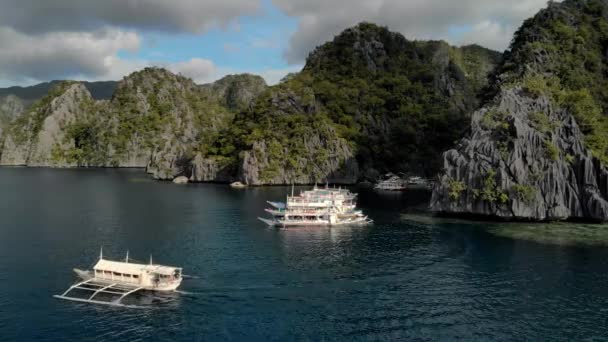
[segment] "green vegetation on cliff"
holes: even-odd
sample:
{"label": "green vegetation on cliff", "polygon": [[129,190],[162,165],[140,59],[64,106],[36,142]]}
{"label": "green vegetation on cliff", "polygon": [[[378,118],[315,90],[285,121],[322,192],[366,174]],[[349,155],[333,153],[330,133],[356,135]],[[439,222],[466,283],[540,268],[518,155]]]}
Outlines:
{"label": "green vegetation on cliff", "polygon": [[64,93],[69,86],[75,82],[64,81],[56,84],[49,90],[48,94],[41,99],[35,102],[27,112],[17,117],[12,123],[9,128],[15,144],[19,145],[31,142],[35,139],[42,128],[43,123],[48,114],[49,114],[48,109],[53,100]]}
{"label": "green vegetation on cliff", "polygon": [[[343,139],[356,153],[356,159],[365,176],[373,178],[381,172],[395,170],[425,173],[430,176],[439,170],[439,157],[441,152],[462,136],[468,121],[468,114],[478,106],[477,96],[486,83],[486,78],[501,58],[501,54],[476,46],[454,48],[443,42],[424,42],[408,41],[401,35],[374,24],[363,23],[336,36],[334,40],[319,47],[310,55],[303,70],[262,94],[251,109],[237,116],[231,144],[237,150],[249,150],[257,140],[278,148],[270,148],[268,173],[282,164],[303,173],[309,173],[310,165],[298,159],[323,159],[326,151],[321,151],[314,157],[307,148],[305,136],[320,132],[321,140]],[[332,127],[328,131],[320,127]]]}
{"label": "green vegetation on cliff", "polygon": [[64,127],[65,134],[64,143],[72,142],[71,148],[62,150],[57,145],[53,150],[53,159],[84,166],[122,166],[128,158],[148,157],[153,151],[167,151],[175,147],[180,149],[180,157],[191,158],[198,152],[209,153],[218,137],[218,132],[226,126],[233,116],[228,110],[220,105],[191,80],[158,68],[148,68],[130,75],[120,82],[110,101],[86,101],[81,104],[81,115]]}
{"label": "green vegetation on cliff", "polygon": [[505,62],[498,70],[505,82],[515,85],[523,85],[531,94],[551,96],[556,104],[569,110],[576,120],[586,137],[586,145],[596,157],[608,164],[608,111],[608,62],[606,58],[606,43],[608,39],[608,21],[605,15],[608,8],[604,0],[568,0],[561,3],[549,2],[549,7],[524,23],[517,33],[511,47],[511,52],[506,55]]}

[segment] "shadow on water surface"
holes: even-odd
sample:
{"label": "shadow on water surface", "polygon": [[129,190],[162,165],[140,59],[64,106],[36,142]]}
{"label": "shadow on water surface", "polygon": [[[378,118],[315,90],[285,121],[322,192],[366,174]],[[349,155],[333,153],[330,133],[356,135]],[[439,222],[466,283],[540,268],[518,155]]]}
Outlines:
{"label": "shadow on water surface", "polygon": [[507,222],[494,222],[472,221],[460,219],[435,217],[429,214],[403,214],[401,217],[404,222],[410,222],[440,229],[476,230],[486,232],[495,236],[513,239],[524,240],[538,243],[565,246],[608,246],[608,224],[579,223],[569,222],[541,223]]}

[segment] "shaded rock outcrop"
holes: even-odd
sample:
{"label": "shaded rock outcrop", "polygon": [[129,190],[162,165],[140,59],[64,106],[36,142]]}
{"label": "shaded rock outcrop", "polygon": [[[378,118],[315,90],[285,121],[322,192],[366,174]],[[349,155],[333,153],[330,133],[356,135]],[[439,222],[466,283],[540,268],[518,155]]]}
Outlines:
{"label": "shaded rock outcrop", "polygon": [[[25,109],[25,105],[23,101],[17,97],[11,94],[6,96],[0,97],[0,141],[2,140],[3,132],[17,116],[19,116]],[[2,145],[0,142],[0,146]],[[1,147],[0,152],[1,154]]]}
{"label": "shaded rock outcrop", "polygon": [[21,99],[14,95],[11,94],[0,98],[0,125],[8,123],[25,111],[26,105]]}
{"label": "shaded rock outcrop", "polygon": [[[584,137],[575,120],[566,110],[554,105],[550,99],[544,96],[532,98],[521,87],[502,91],[493,105],[485,107],[473,115],[471,136],[461,141],[458,147],[444,153],[444,169],[439,182],[433,193],[431,208],[438,212],[500,217],[505,219],[560,220],[575,218],[602,221],[608,220],[608,172],[601,164],[584,146]],[[541,115],[546,115],[546,120],[540,119]]]}
{"label": "shaded rock outcrop", "polygon": [[82,112],[82,103],[91,100],[90,92],[80,83],[63,83],[58,86],[55,95],[48,95],[43,101],[15,120],[9,128],[3,134],[4,138],[0,160],[0,165],[54,166],[68,167],[75,165],[68,163],[62,163],[53,159],[53,148],[57,146],[66,146],[74,143],[66,138],[66,127],[76,120]]}
{"label": "shaded rock outcrop", "polygon": [[[359,176],[359,169],[351,147],[342,139],[335,137],[329,139],[319,134],[303,137],[304,151],[289,162],[289,166],[279,164],[269,156],[269,148],[264,141],[255,143],[252,150],[244,152],[240,163],[239,178],[246,184],[252,185],[275,184],[311,184],[324,181],[332,183],[347,184],[355,184]],[[292,154],[287,147],[280,152],[284,155]]]}
{"label": "shaded rock outcrop", "polygon": [[207,158],[198,153],[190,163],[190,180],[194,182],[225,182],[225,183],[233,181],[236,177],[235,166],[229,161],[211,157]]}
{"label": "shaded rock outcrop", "polygon": [[31,145],[29,155],[27,161],[27,166],[74,166],[74,164],[60,164],[52,158],[53,148],[64,148],[68,146],[73,146],[74,142],[66,139],[66,132],[65,127],[76,121],[78,116],[82,114],[82,106],[83,102],[92,100],[90,93],[83,84],[77,83],[69,86],[62,94],[51,101],[49,107],[39,110],[46,111],[42,126],[37,135],[30,141]]}

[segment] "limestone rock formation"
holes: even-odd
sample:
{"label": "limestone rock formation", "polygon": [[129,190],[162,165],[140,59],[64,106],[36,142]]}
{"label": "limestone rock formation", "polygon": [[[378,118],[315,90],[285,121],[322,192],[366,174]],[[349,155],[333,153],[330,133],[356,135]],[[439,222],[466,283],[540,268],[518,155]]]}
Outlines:
{"label": "limestone rock formation", "polygon": [[[275,160],[269,156],[269,148],[264,141],[255,143],[252,151],[245,151],[240,164],[239,177],[244,183],[252,185],[277,184],[311,184],[324,181],[332,183],[347,184],[355,184],[359,175],[359,169],[352,150],[345,141],[335,136],[327,140],[323,135],[312,135],[310,136],[302,137],[305,150],[295,159],[294,165],[286,165]],[[282,155],[288,155],[293,154],[288,148],[283,148]]]}
{"label": "limestone rock formation", "polygon": [[[179,176],[201,182],[227,182],[240,181],[251,185],[329,182],[354,184],[363,178],[373,178],[382,171],[395,170],[428,173],[437,169],[437,151],[444,149],[460,135],[469,110],[477,106],[477,97],[489,73],[501,58],[501,54],[479,47],[455,48],[444,42],[415,42],[373,24],[363,23],[345,31],[311,53],[303,71],[289,76],[276,86],[268,87],[260,76],[231,75],[211,84],[199,86],[191,80],[159,68],[148,68],[130,75],[117,83],[99,85],[103,91],[114,89],[111,98],[100,99],[85,90],[93,84],[75,85],[83,94],[55,86],[51,87],[48,96],[35,102],[31,108],[11,122],[9,132],[1,132],[0,163],[7,165],[74,167],[141,167],[156,179],[171,180]],[[11,89],[25,95],[34,95],[47,86],[65,84],[52,82],[38,87]]]}
{"label": "limestone rock formation", "polygon": [[249,74],[240,74],[236,75],[228,75],[219,80],[212,83],[200,86],[207,91],[225,107],[234,112],[248,109],[256,99],[267,87],[265,80],[260,76]]}
{"label": "limestone rock formation", "polygon": [[233,164],[229,161],[211,157],[205,158],[199,152],[190,163],[191,168],[190,171],[190,180],[194,182],[220,182],[227,183],[236,178],[236,171]]}
{"label": "limestone rock formation", "polygon": [[70,164],[58,163],[52,158],[53,147],[58,146],[64,146],[72,142],[65,140],[65,127],[75,121],[82,112],[82,103],[91,100],[90,92],[80,83],[64,83],[57,86],[55,94],[47,96],[43,101],[15,120],[3,134],[3,144],[1,150],[0,165],[54,166],[74,166]]}
{"label": "limestone rock formation", "polygon": [[[463,135],[470,113],[479,106],[478,95],[487,83],[487,77],[501,59],[500,53],[474,46],[457,48],[440,41],[409,41],[400,34],[370,23],[362,23],[345,30],[332,40],[316,48],[308,57],[302,72],[292,75],[260,95],[247,115],[237,115],[235,123],[243,137],[240,145],[244,146],[239,165],[241,180],[257,183],[283,184],[332,180],[354,184],[361,179],[374,179],[380,174],[391,170],[424,174],[432,174],[439,170],[440,153]],[[322,155],[329,156],[321,164],[314,160]]]}
{"label": "limestone rock formation", "polygon": [[432,209],[439,212],[490,216],[508,219],[544,220],[561,220],[575,218],[601,221],[608,220],[608,172],[601,164],[584,146],[584,138],[573,116],[563,109],[556,106],[546,97],[533,98],[528,96],[522,88],[503,90],[493,105],[481,109],[473,115],[471,136],[461,141],[457,148],[446,152],[444,156],[444,170],[438,186],[434,190],[431,205]]}
{"label": "limestone rock formation", "polygon": [[2,137],[3,130],[7,128],[14,119],[22,113],[25,109],[25,105],[21,99],[16,96],[11,94],[6,96],[0,97],[0,137]]}
{"label": "limestone rock formation", "polygon": [[7,165],[70,167],[131,167],[146,168],[155,178],[170,180],[177,176],[182,175],[190,168],[189,161],[201,150],[208,149],[220,130],[231,120],[233,114],[207,95],[191,80],[158,68],[148,68],[128,76],[119,83],[111,100],[95,101],[83,83],[68,82],[58,83],[45,98],[38,101],[25,113],[12,120],[1,136],[0,164]]}
{"label": "limestone rock formation", "polygon": [[455,148],[444,153],[443,170],[431,200],[431,209],[439,213],[485,216],[508,219],[537,221],[575,219],[579,220],[608,221],[608,140],[605,135],[608,130],[608,107],[606,45],[608,34],[608,2],[593,0],[567,0],[562,2],[549,2],[548,7],[524,23],[514,38],[511,49],[497,70],[488,100],[483,107],[473,115],[470,132]]}

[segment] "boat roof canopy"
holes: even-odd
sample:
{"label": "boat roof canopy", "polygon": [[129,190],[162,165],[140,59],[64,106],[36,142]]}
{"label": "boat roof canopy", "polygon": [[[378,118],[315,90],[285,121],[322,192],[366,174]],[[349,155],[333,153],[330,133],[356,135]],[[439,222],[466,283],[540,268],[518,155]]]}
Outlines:
{"label": "boat roof canopy", "polygon": [[177,269],[181,271],[181,268],[166,266],[151,264],[144,264],[130,263],[100,259],[94,267],[95,270],[109,271],[127,274],[140,274],[147,271],[147,272],[160,274],[163,275],[173,275]]}

